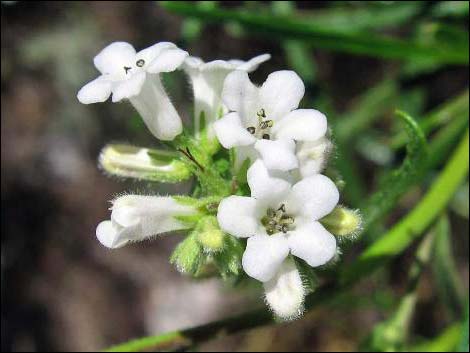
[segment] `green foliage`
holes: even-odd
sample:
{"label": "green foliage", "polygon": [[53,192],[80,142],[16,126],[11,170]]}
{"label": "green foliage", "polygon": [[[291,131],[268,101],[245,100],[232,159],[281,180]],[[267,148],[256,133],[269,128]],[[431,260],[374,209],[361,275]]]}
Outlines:
{"label": "green foliage", "polygon": [[373,271],[379,266],[391,258],[399,254],[404,250],[417,238],[426,230],[447,205],[468,171],[469,157],[468,153],[469,143],[468,129],[466,134],[458,146],[445,168],[419,203],[408,215],[399,222],[389,231],[367,248],[352,265],[347,267],[340,276],[343,283],[352,283],[356,280]]}
{"label": "green foliage", "polygon": [[177,2],[165,1],[161,4],[168,10],[189,17],[201,18],[208,22],[224,22],[231,21],[240,24],[249,29],[256,29],[256,33],[263,33],[270,36],[274,34],[284,38],[295,38],[306,42],[315,47],[356,54],[375,56],[383,58],[414,60],[427,60],[432,59],[451,64],[468,64],[468,53],[465,49],[465,43],[458,47],[452,48],[443,48],[439,46],[430,46],[389,37],[376,35],[369,33],[344,33],[326,29],[313,21],[287,17],[261,14],[240,10],[230,10],[217,8],[213,9],[204,9],[187,2]]}
{"label": "green foliage", "polygon": [[434,249],[432,267],[438,295],[445,305],[446,308],[454,319],[459,319],[464,308],[464,303],[462,283],[460,281],[453,254],[452,247],[452,242],[450,224],[447,216],[443,215],[438,221],[435,227],[436,237]]}
{"label": "green foliage", "polygon": [[408,190],[409,186],[413,184],[427,162],[427,145],[424,135],[415,120],[403,112],[397,112],[397,114],[405,123],[410,142],[407,146],[407,155],[401,166],[390,173],[379,187],[377,192],[370,197],[362,208],[362,212],[364,215],[364,227],[367,228],[382,217],[393,208],[399,197],[403,196],[404,192]]}

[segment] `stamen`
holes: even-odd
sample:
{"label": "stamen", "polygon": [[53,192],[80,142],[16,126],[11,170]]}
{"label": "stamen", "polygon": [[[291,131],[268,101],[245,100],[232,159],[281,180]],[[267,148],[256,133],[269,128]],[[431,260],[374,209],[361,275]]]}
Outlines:
{"label": "stamen", "polygon": [[249,133],[254,134],[255,134],[256,130],[256,128],[254,127],[248,127],[247,130]]}
{"label": "stamen", "polygon": [[141,67],[143,67],[145,63],[146,62],[142,59],[140,59],[136,62],[136,66]]}
{"label": "stamen", "polygon": [[125,65],[124,69],[126,74],[127,74],[130,69],[131,71],[131,67],[126,67]]}
{"label": "stamen", "polygon": [[270,140],[270,135],[268,134],[263,134],[262,138],[268,140]]}
{"label": "stamen", "polygon": [[257,112],[258,117],[264,118],[266,117],[265,110],[262,108],[261,110]]}
{"label": "stamen", "polygon": [[293,229],[293,224],[294,226],[295,221],[294,217],[290,216],[291,215],[286,214],[286,208],[284,203],[276,210],[269,208],[267,209],[266,214],[261,220],[262,225],[264,226],[268,235],[271,235],[282,232],[282,233],[286,233]]}

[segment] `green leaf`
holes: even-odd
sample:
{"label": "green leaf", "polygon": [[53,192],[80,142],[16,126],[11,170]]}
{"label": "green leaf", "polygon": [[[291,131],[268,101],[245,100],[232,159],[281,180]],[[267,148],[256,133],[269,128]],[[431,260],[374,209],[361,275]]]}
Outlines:
{"label": "green leaf", "polygon": [[373,4],[367,3],[363,6],[357,6],[357,4],[350,4],[353,6],[348,6],[324,8],[319,8],[311,11],[307,10],[299,11],[298,16],[304,21],[308,20],[323,28],[340,32],[358,32],[373,29],[380,29],[392,27],[400,25],[408,21],[420,13],[423,7],[423,3],[418,1],[397,1],[397,2],[382,4],[375,3]]}
{"label": "green leaf", "polygon": [[469,310],[468,297],[467,300],[467,304],[464,317],[461,334],[461,339],[458,347],[458,351],[461,352],[469,352]]}
{"label": "green leaf", "polygon": [[469,17],[469,1],[442,1],[437,3],[433,9],[432,14],[437,17]]}
{"label": "green leaf", "polygon": [[121,144],[109,144],[102,149],[99,158],[99,166],[108,174],[114,176],[166,183],[178,183],[189,179],[192,175],[190,170],[185,163],[181,161],[178,154],[171,151],[142,148]]}
{"label": "green leaf", "polygon": [[414,261],[408,273],[407,290],[405,294],[401,299],[396,311],[386,320],[376,325],[366,341],[364,347],[365,351],[397,351],[402,350],[407,340],[411,323],[415,310],[417,299],[417,289],[420,277],[426,266],[430,263],[432,249],[436,237],[434,233],[429,233],[421,243],[416,253]]}
{"label": "green leaf", "polygon": [[328,30],[318,25],[313,21],[285,16],[274,16],[241,10],[215,9],[202,9],[189,2],[166,1],[161,4],[168,10],[186,16],[200,18],[208,22],[223,22],[232,21],[254,30],[259,34],[263,33],[271,38],[292,38],[305,41],[315,47],[356,54],[375,56],[383,58],[396,59],[416,60],[430,58],[451,64],[468,64],[468,52],[461,48],[445,49],[440,46],[429,46],[389,37],[375,35],[369,32],[363,33],[344,33]]}
{"label": "green leaf", "polygon": [[357,260],[343,271],[340,276],[342,285],[353,283],[358,279],[363,277],[379,267],[382,264],[403,251],[429,227],[449,203],[453,195],[468,172],[469,156],[468,152],[469,144],[469,135],[467,130],[466,134],[442,171],[429,190],[414,209],[388,232],[365,250]]}
{"label": "green leaf", "polygon": [[362,212],[364,219],[364,228],[368,228],[391,210],[394,206],[399,198],[408,190],[409,186],[415,183],[417,177],[426,164],[427,152],[427,144],[423,133],[414,119],[403,112],[397,112],[398,116],[405,122],[406,130],[410,141],[407,147],[407,155],[401,166],[390,173],[379,187],[377,192],[370,197],[362,208]]}
{"label": "green leaf", "polygon": [[460,278],[454,259],[452,248],[452,243],[450,225],[448,216],[442,215],[435,227],[436,237],[433,258],[432,267],[437,289],[438,296],[442,299],[447,309],[453,314],[453,318],[459,318],[464,308],[463,297],[463,290]]}
{"label": "green leaf", "polygon": [[[469,91],[467,90],[457,96],[450,99],[428,113],[422,118],[417,120],[418,124],[425,135],[429,135],[435,128],[449,123],[464,114],[468,120],[469,98]],[[394,136],[391,141],[391,146],[395,149],[403,147],[407,142],[408,138],[406,132],[400,132]]]}
{"label": "green leaf", "polygon": [[430,340],[423,342],[417,344],[412,346],[407,347],[406,351],[413,352],[450,352],[455,351],[461,336],[462,326],[459,322],[458,324],[454,324],[448,327],[444,330],[436,337]]}

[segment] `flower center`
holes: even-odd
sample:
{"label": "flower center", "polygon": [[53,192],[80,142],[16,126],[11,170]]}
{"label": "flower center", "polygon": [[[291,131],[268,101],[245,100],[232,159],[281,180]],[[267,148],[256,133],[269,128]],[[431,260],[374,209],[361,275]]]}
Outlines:
{"label": "flower center", "polygon": [[266,119],[265,109],[261,109],[258,113],[257,111],[258,124],[255,128],[255,126],[251,126],[247,128],[248,131],[257,138],[260,139],[265,139],[269,140],[270,138],[270,130],[273,126],[275,121]]}
{"label": "flower center", "polygon": [[283,204],[276,210],[270,207],[267,211],[265,216],[261,220],[261,222],[265,228],[268,235],[272,235],[280,232],[285,233],[293,229],[293,227],[295,220],[291,215],[287,214],[285,204]]}

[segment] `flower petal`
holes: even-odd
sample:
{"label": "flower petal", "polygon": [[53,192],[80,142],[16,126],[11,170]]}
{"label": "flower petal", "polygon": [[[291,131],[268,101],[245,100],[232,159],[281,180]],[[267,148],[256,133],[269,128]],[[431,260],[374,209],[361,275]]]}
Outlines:
{"label": "flower petal", "polygon": [[142,117],[145,123],[154,136],[161,140],[169,141],[173,139],[182,132],[183,128],[181,119],[171,102],[157,74],[148,74],[139,95],[130,97],[130,101]]}
{"label": "flower petal", "polygon": [[331,212],[337,204],[339,200],[339,193],[335,184],[327,177],[321,174],[317,174],[304,179],[293,186],[292,191],[287,202],[290,208],[295,213],[313,220],[317,220],[325,216]]}
{"label": "flower petal", "polygon": [[251,192],[251,196],[270,205],[281,201],[285,199],[290,190],[291,186],[288,182],[282,179],[272,177],[264,164],[261,160],[257,160],[248,170],[247,175],[247,179]]}
{"label": "flower petal", "polygon": [[306,178],[313,175],[320,173],[324,168],[330,154],[333,148],[333,144],[325,137],[315,141],[310,141],[299,143],[296,154],[299,161],[299,170],[302,178]]}
{"label": "flower petal", "polygon": [[291,111],[297,108],[305,92],[305,88],[303,83],[299,76],[294,71],[282,70],[270,74],[260,89],[259,95],[261,103],[261,107],[265,109],[268,119],[278,120],[282,118]]}
{"label": "flower petal", "polygon": [[129,243],[129,239],[123,239],[120,237],[121,233],[120,231],[120,227],[113,224],[113,222],[108,220],[109,221],[104,221],[100,223],[97,227],[96,232],[96,236],[100,243],[106,247],[116,249],[114,248],[119,248],[124,246]]}
{"label": "flower petal", "polygon": [[134,64],[136,52],[134,48],[131,44],[124,42],[113,42],[106,47],[98,54],[94,57],[94,66],[104,75],[108,75],[111,80],[119,80],[123,77],[125,77],[126,72],[124,67],[132,67]]}
{"label": "flower petal", "polygon": [[260,110],[259,99],[259,89],[251,83],[247,73],[244,71],[236,70],[228,75],[225,80],[222,94],[222,98],[229,110],[238,112],[245,126],[247,127],[257,123],[257,118],[256,113]]}
{"label": "flower petal", "polygon": [[153,45],[138,52],[135,56],[135,65],[139,59],[144,61],[144,66],[141,67],[145,69],[165,50],[177,48],[176,44],[169,42],[160,42]]}
{"label": "flower petal", "polygon": [[315,267],[323,265],[333,258],[336,252],[336,238],[331,234],[318,222],[307,222],[299,226],[298,226],[296,230],[289,232],[288,239],[289,246],[292,254],[306,261],[310,266]]}
{"label": "flower petal", "polygon": [[77,99],[83,104],[88,104],[107,101],[111,93],[112,82],[106,80],[101,76],[87,84],[80,89],[77,95]]}
{"label": "flower petal", "polygon": [[319,139],[325,135],[327,131],[327,120],[325,115],[318,111],[313,109],[297,109],[287,114],[286,116],[275,123],[272,130],[277,139],[290,139],[298,141],[314,141]]}
{"label": "flower petal", "polygon": [[287,258],[282,264],[279,270],[273,278],[269,282],[264,283],[265,295],[267,303],[277,316],[285,320],[289,320],[297,318],[302,314],[305,295],[305,291],[300,274],[294,262],[291,258]]}
{"label": "flower petal", "polygon": [[146,72],[141,71],[134,74],[128,79],[117,83],[113,89],[113,93],[112,100],[114,102],[118,102],[124,99],[128,99],[139,94],[145,81],[146,77]]}
{"label": "flower petal", "polygon": [[238,113],[233,112],[226,115],[220,119],[214,122],[214,128],[216,135],[220,142],[225,148],[229,149],[236,146],[244,146],[253,144],[256,140],[256,138],[248,132],[246,128],[243,126]]}
{"label": "flower petal", "polygon": [[254,198],[237,196],[231,196],[222,200],[219,205],[217,217],[221,229],[234,236],[243,238],[252,236],[257,232],[260,225],[259,221],[261,210],[259,210],[258,203]]}
{"label": "flower petal", "polygon": [[298,162],[297,158],[295,154],[295,142],[292,140],[259,140],[255,143],[255,147],[261,155],[264,163],[268,169],[273,169],[277,170],[286,171],[294,169],[298,167]]}
{"label": "flower petal", "polygon": [[[237,69],[249,72],[251,72],[257,69],[259,65],[267,61],[271,58],[271,54],[263,54],[255,57],[245,62],[242,61],[238,62]],[[235,61],[229,61],[235,63],[237,62]]]}
{"label": "flower petal", "polygon": [[178,48],[168,49],[164,50],[151,62],[149,64],[146,70],[151,73],[171,72],[174,71],[182,65],[185,59],[189,54],[185,51]]}
{"label": "flower petal", "polygon": [[280,266],[289,253],[289,249],[288,242],[284,235],[280,234],[270,236],[266,235],[257,235],[253,236],[248,239],[246,249],[242,259],[243,268],[248,275],[262,282],[266,282],[272,279],[277,272]]}

